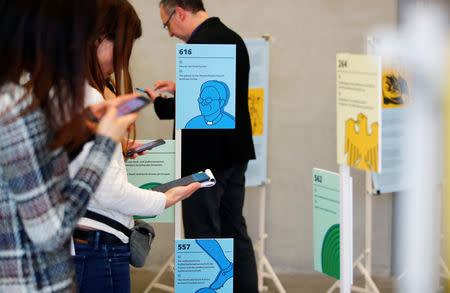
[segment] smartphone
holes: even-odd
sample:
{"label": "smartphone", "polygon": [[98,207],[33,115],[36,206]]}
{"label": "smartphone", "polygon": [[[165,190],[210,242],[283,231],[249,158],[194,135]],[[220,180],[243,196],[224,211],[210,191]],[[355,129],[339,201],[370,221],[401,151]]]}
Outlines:
{"label": "smartphone", "polygon": [[212,173],[208,168],[205,172],[200,172],[189,175],[175,180],[158,186],[152,188],[152,190],[163,192],[165,192],[170,189],[174,187],[181,186],[186,186],[194,182],[200,182],[202,187],[210,187],[215,185],[215,179]]}
{"label": "smartphone", "polygon": [[128,114],[139,111],[142,108],[148,105],[151,101],[147,98],[143,96],[139,96],[139,97],[133,99],[126,102],[122,104],[117,107],[118,111],[117,117],[118,116],[119,117]]}
{"label": "smartphone", "polygon": [[146,150],[148,150],[161,145],[165,144],[165,142],[163,139],[159,139],[149,143],[139,146],[135,148],[129,149],[127,152],[127,156],[130,156],[136,153],[142,152]]}
{"label": "smartphone", "polygon": [[[117,107],[118,111],[117,117],[118,115],[118,117],[138,111],[150,103],[149,99],[143,96],[139,96],[122,104]],[[89,107],[85,109],[85,114],[87,119],[93,122],[98,123],[101,119],[103,117],[97,118],[96,116],[90,109]]]}

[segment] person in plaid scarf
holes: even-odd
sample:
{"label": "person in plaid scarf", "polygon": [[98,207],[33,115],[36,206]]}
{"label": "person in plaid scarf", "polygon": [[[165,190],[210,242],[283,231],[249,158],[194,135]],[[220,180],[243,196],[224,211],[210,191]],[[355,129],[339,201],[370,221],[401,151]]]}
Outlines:
{"label": "person in plaid scarf", "polygon": [[[78,220],[84,213],[90,197],[97,187],[117,144],[125,134],[130,125],[136,120],[138,114],[130,114],[118,118],[116,106],[134,97],[133,95],[91,106],[91,113],[101,118],[98,123],[87,123],[88,111],[83,111],[86,79],[86,66],[90,43],[102,10],[102,0],[0,0],[0,106],[0,292],[75,292],[75,274],[70,253],[70,236]],[[71,180],[68,171],[68,151],[82,144],[86,138],[94,135],[94,144],[85,162]]]}

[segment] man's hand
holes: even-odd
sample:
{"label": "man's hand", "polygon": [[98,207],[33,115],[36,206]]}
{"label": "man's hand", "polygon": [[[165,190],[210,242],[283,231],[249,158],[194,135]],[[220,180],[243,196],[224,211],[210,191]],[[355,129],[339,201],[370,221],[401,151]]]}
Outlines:
{"label": "man's hand", "polygon": [[170,81],[163,81],[159,80],[155,83],[153,91],[154,90],[155,91],[165,92],[169,93],[173,95],[175,94],[176,86],[176,85],[174,82]]}
{"label": "man's hand", "polygon": [[150,88],[146,88],[145,90],[148,95],[150,98],[153,104],[155,102],[156,98],[161,97],[161,95],[160,95],[151,89]]}

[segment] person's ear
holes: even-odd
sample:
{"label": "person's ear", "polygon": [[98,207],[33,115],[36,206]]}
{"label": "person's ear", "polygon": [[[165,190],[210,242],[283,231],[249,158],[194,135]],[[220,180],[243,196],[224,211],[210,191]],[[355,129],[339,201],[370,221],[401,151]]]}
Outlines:
{"label": "person's ear", "polygon": [[175,9],[175,14],[177,14],[180,20],[180,21],[184,21],[186,17],[186,11],[181,7],[177,6]]}

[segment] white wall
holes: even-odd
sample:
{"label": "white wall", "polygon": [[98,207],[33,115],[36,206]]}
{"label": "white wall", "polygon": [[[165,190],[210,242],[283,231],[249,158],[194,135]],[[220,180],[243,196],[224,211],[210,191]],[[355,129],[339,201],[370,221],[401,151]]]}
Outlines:
{"label": "white wall", "polygon": [[[212,16],[219,16],[222,21],[245,38],[255,38],[267,33],[272,36],[270,67],[269,138],[268,176],[273,180],[268,189],[266,229],[269,235],[266,247],[266,255],[276,271],[282,273],[313,273],[312,192],[311,174],[313,166],[337,172],[336,158],[335,93],[335,56],[336,52],[365,53],[365,37],[375,25],[395,25],[397,21],[397,0],[284,0],[272,1],[250,0],[243,1],[229,0],[204,0],[207,12]],[[131,0],[142,20],[144,32],[143,37],[136,42],[131,64],[134,83],[139,87],[151,87],[157,79],[175,79],[175,45],[179,40],[170,39],[166,31],[162,29],[158,5],[159,1],[141,0]],[[374,199],[374,270],[376,274],[385,275],[390,274],[392,196],[382,196]],[[355,257],[362,252],[364,245],[364,173],[352,170],[354,177],[354,241]],[[152,109],[143,112],[138,123],[138,138],[171,138],[173,122],[158,121]],[[174,228],[166,223],[156,226],[158,237],[157,242],[152,251],[148,267],[156,270],[171,254],[174,245],[170,241]],[[257,234],[257,220],[258,194],[254,188],[247,191],[245,212],[250,233],[254,240]]]}

